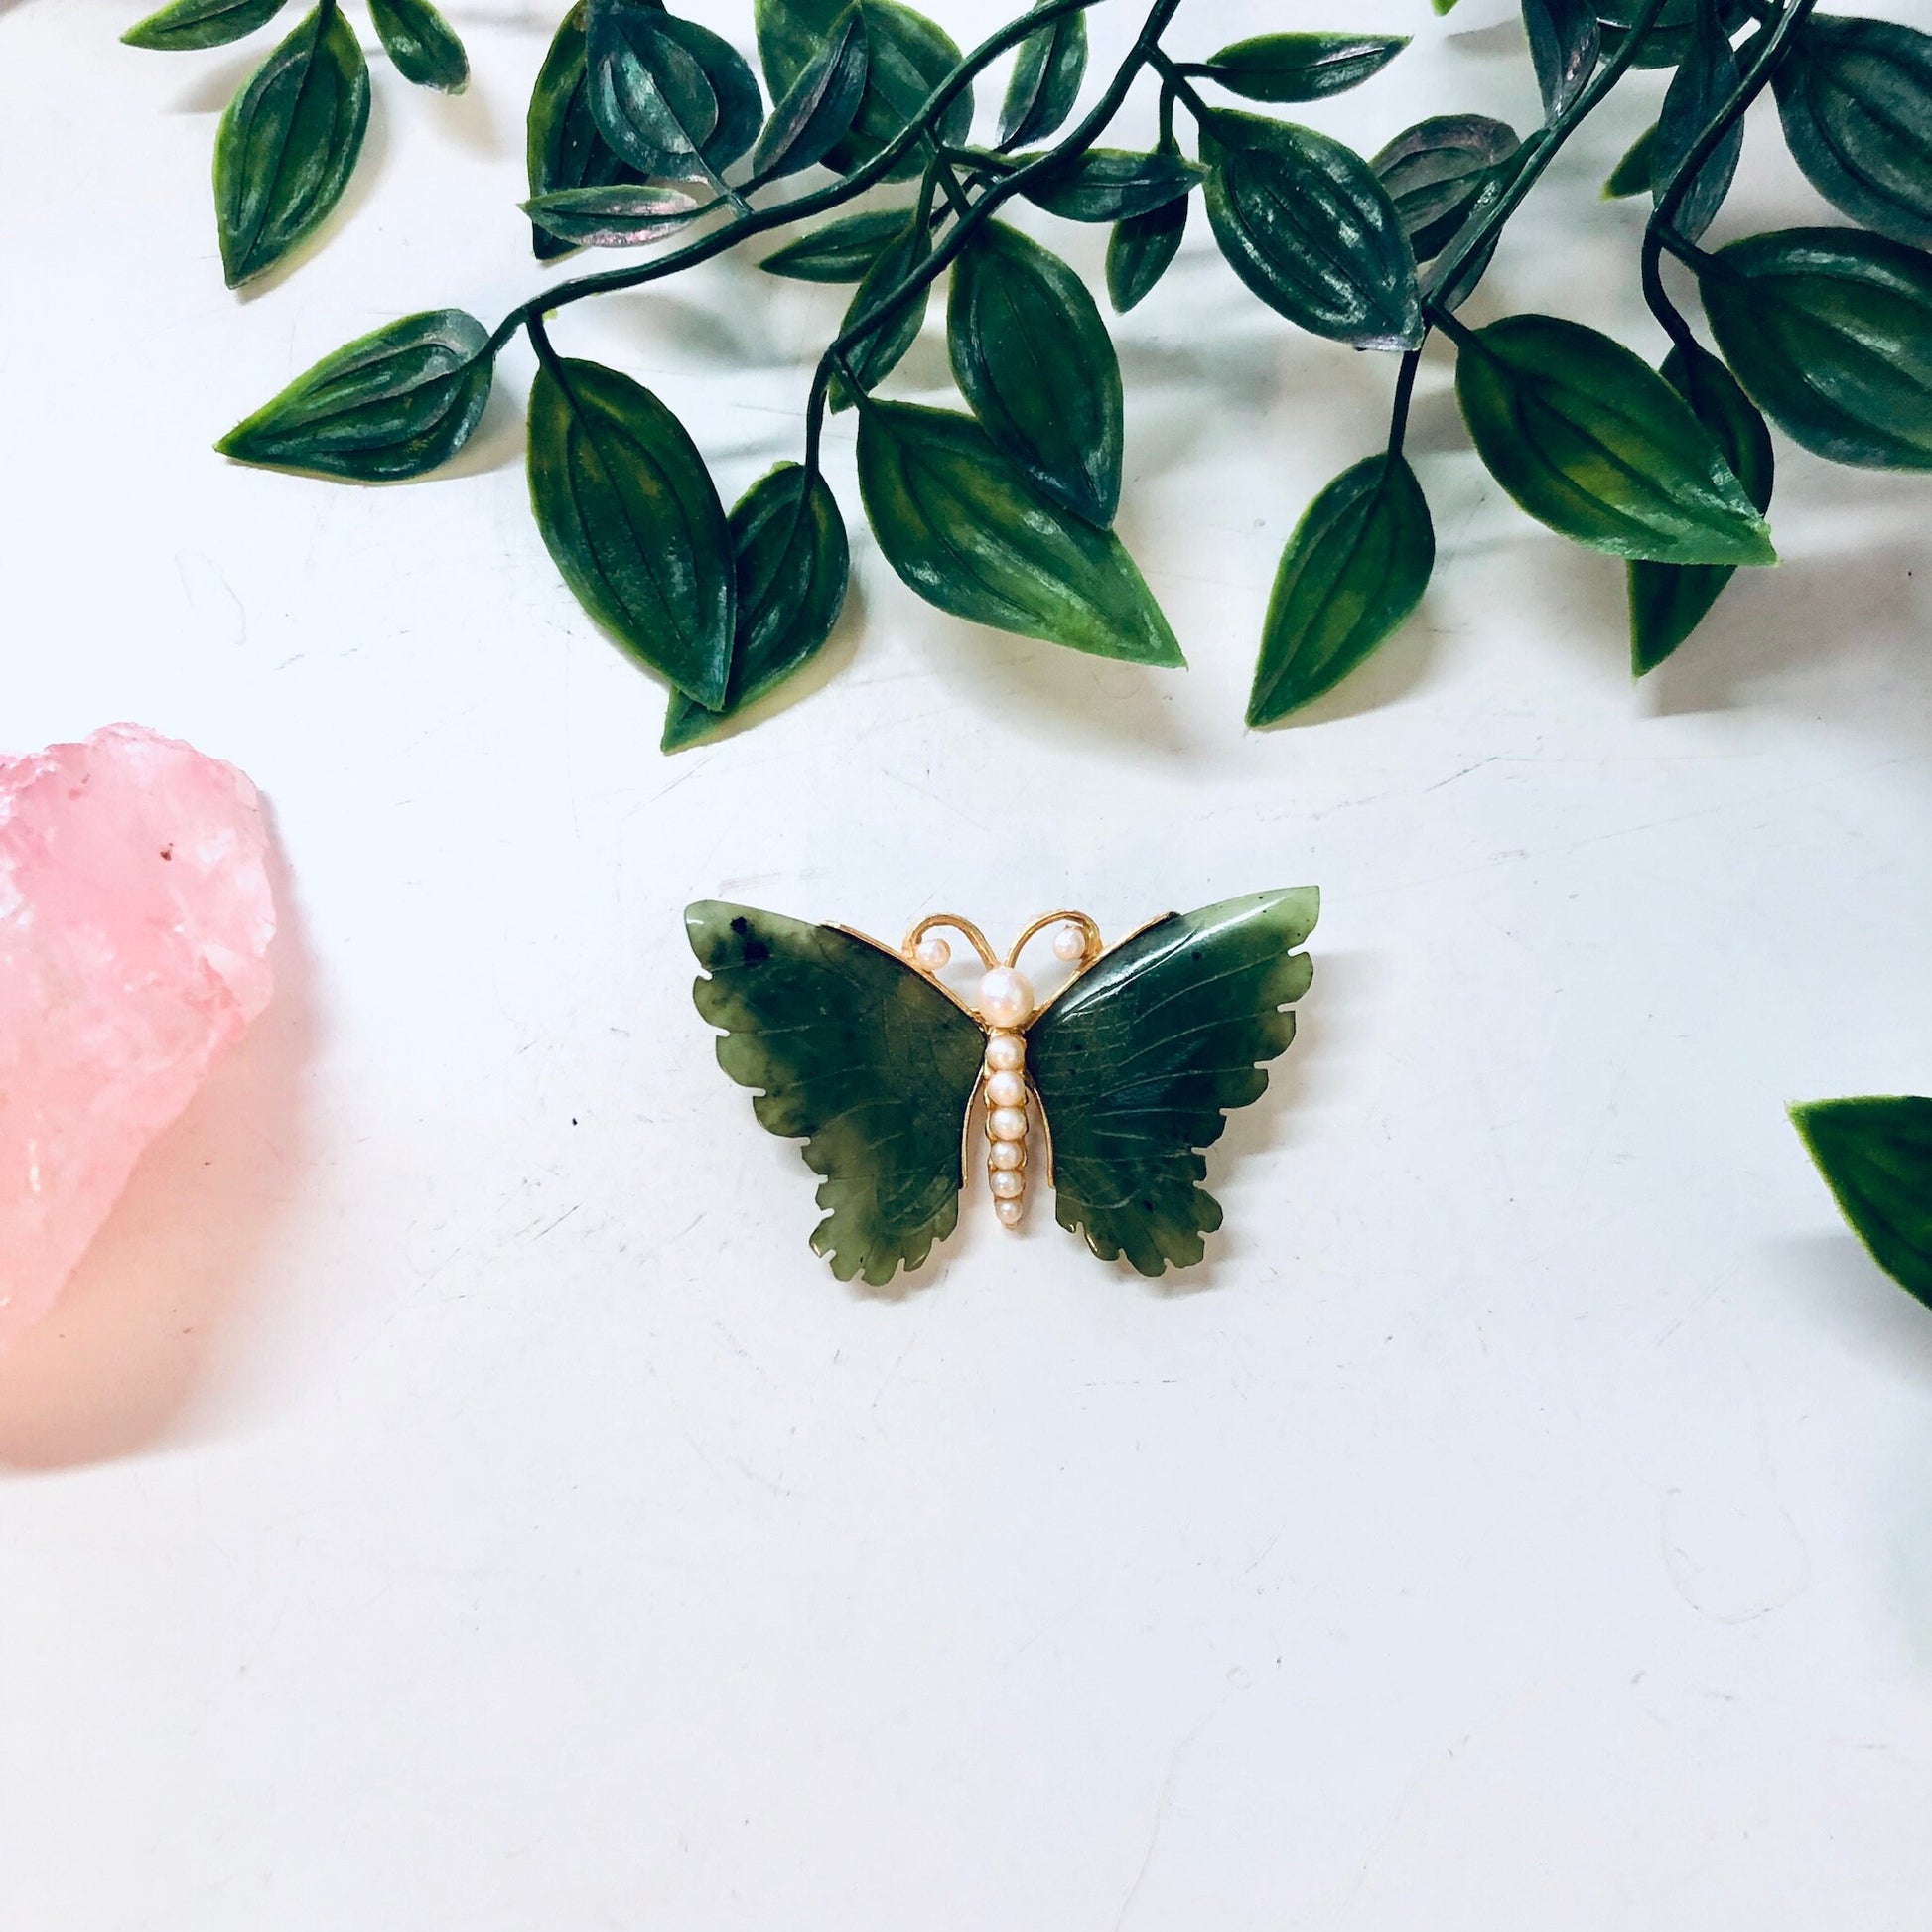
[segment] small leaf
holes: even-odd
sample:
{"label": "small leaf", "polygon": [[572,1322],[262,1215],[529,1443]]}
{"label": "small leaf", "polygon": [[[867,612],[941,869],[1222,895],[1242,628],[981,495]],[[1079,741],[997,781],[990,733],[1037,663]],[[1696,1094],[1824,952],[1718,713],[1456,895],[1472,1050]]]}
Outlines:
{"label": "small leaf", "polygon": [[1698,261],[1700,291],[1720,349],[1750,396],[1796,443],[1835,462],[1883,469],[1932,470],[1932,262],[1920,251],[1881,237],[1841,229],[1795,229],[1748,237]]}
{"label": "small leaf", "polygon": [[536,225],[570,246],[626,247],[644,246],[672,235],[719,205],[714,199],[701,202],[687,191],[665,184],[630,184],[563,190],[522,204]]}
{"label": "small leaf", "polygon": [[[1673,349],[1663,365],[1663,377],[1684,397],[1701,423],[1713,433],[1726,462],[1759,511],[1769,508],[1774,477],[1773,451],[1765,421],[1722,362],[1700,349],[1688,364],[1680,350]],[[1704,619],[1732,575],[1732,567],[1632,562],[1627,566],[1633,674],[1642,676],[1674,652]]]}
{"label": "small leaf", "polygon": [[1455,234],[1478,194],[1516,154],[1520,143],[1508,124],[1480,115],[1462,114],[1429,118],[1398,135],[1371,160],[1371,167],[1389,195],[1417,260],[1430,260]]}
{"label": "small leaf", "polygon": [[1085,71],[1088,50],[1086,18],[1083,12],[1063,14],[1020,43],[1014,69],[1001,110],[998,137],[1001,149],[1046,138],[1063,124],[1076,102]]}
{"label": "small leaf", "polygon": [[418,477],[445,463],[466,443],[483,414],[491,386],[493,357],[484,326],[461,310],[440,310],[403,318],[349,343],[319,361],[215,445],[221,455],[260,467],[365,482],[392,482]]}
{"label": "small leaf", "polygon": [[718,711],[706,710],[675,690],[669,702],[660,750],[669,753],[698,742],[796,673],[821,649],[835,625],[846,595],[849,567],[847,534],[834,497],[822,478],[814,478],[807,495],[803,466],[783,462],[753,484],[729,515],[736,584],[735,640],[726,702]]}
{"label": "small leaf", "polygon": [[1188,217],[1188,199],[1181,195],[1146,212],[1120,221],[1110,235],[1105,267],[1110,302],[1118,313],[1125,313],[1135,307],[1159,281],[1179,251]]}
{"label": "small leaf", "polygon": [[1459,332],[1456,394],[1476,448],[1493,476],[1528,514],[1577,541],[1628,558],[1677,563],[1764,564],[1776,561],[1763,520],[1725,462],[1717,442],[1664,380],[1622,345],[1582,325],[1546,316],[1518,314],[1475,332]]}
{"label": "small leaf", "polygon": [[[1716,0],[1699,0],[1696,36],[1668,89],[1657,126],[1652,162],[1653,194],[1659,206],[1681,164],[1739,83],[1737,61],[1718,16]],[[1706,231],[1729,191],[1743,146],[1742,116],[1736,119],[1699,170],[1696,179],[1679,203],[1674,226],[1683,237],[1694,241]]]}
{"label": "small leaf", "polygon": [[1623,199],[1650,193],[1653,179],[1653,160],[1659,129],[1654,122],[1633,142],[1607,179],[1603,191],[1604,199]]}
{"label": "small leaf", "polygon": [[544,358],[529,398],[528,474],[533,511],[550,553],[578,601],[632,653],[700,704],[715,708],[726,702],[734,627],[735,578],[727,519],[699,453],[675,416],[643,386],[595,362]]}
{"label": "small leaf", "polygon": [[1111,525],[1119,502],[1123,446],[1123,393],[1118,361],[1104,324],[1082,281],[1062,259],[1010,226],[993,220],[985,226],[954,262],[948,312],[948,337],[953,371],[962,393],[995,444],[1055,501],[1096,525]]}
{"label": "small leaf", "polygon": [[1414,261],[1394,207],[1369,166],[1349,148],[1310,129],[1242,114],[1216,113],[1202,131],[1203,158],[1211,167],[1205,202],[1218,245],[1241,279],[1268,305],[1311,333],[1365,347],[1411,348],[1421,342],[1422,322]]}
{"label": "small leaf", "polygon": [[[1645,69],[1674,68],[1685,58],[1695,41],[1698,0],[1667,0],[1635,50],[1632,65]],[[1601,58],[1616,58],[1646,0],[1595,0],[1601,33]],[[1727,38],[1749,20],[1752,10],[1745,0],[1721,0],[1721,14]]]}
{"label": "small leaf", "polygon": [[1319,493],[1299,522],[1283,553],[1270,602],[1247,719],[1249,726],[1270,725],[1328,691],[1401,625],[1420,603],[1433,569],[1436,547],[1428,504],[1405,458],[1378,454],[1351,467]]}
{"label": "small leaf", "polygon": [[353,33],[340,13],[316,9],[270,55],[224,111],[216,135],[213,176],[218,230],[226,284],[234,288],[279,263],[326,219],[345,191],[361,148],[370,106],[367,69]]}
{"label": "small leaf", "polygon": [[1791,1108],[1792,1120],[1849,1224],[1875,1261],[1891,1278],[1922,1302],[1932,1307],[1932,1099],[1914,1096],[1872,1096],[1820,1101]]}
{"label": "small leaf", "polygon": [[1856,221],[1905,242],[1932,244],[1932,37],[1905,25],[1864,19],[1815,16],[1805,21],[1773,77],[1785,138],[1795,160],[1820,193]]}
{"label": "small leaf", "polygon": [[1522,10],[1547,124],[1576,99],[1594,72],[1600,52],[1600,29],[1592,0],[1522,0]]}
{"label": "small leaf", "polygon": [[[1067,167],[1054,169],[1023,191],[1029,200],[1061,218],[1089,222],[1114,222],[1145,214],[1186,195],[1206,177],[1207,170],[1175,153],[1142,153],[1091,147]],[[1017,157],[1024,162],[1035,157]]]}
{"label": "small leaf", "polygon": [[911,215],[905,207],[871,211],[842,217],[806,234],[762,259],[759,266],[769,274],[811,282],[841,283],[861,281],[888,245],[904,232]]}
{"label": "small leaf", "polygon": [[121,36],[123,44],[151,51],[193,51],[229,44],[259,29],[280,12],[286,0],[175,0],[139,21]]}
{"label": "small leaf", "polygon": [[368,0],[370,17],[388,55],[404,77],[415,84],[452,94],[464,92],[470,77],[469,60],[462,41],[429,0]]}
{"label": "small leaf", "polygon": [[[534,86],[527,116],[526,162],[532,200],[571,190],[637,183],[643,179],[605,144],[598,134],[590,106],[584,0],[578,0],[559,26]],[[533,223],[533,251],[541,261],[568,253],[573,245]]]}
{"label": "small leaf", "polygon": [[1166,620],[1118,538],[1069,513],[1036,489],[996,448],[976,422],[954,412],[875,401],[862,412],[857,461],[867,514],[885,555],[901,579],[930,604],[969,621],[1097,654],[1145,664],[1178,666],[1184,661]]}
{"label": "small leaf", "polygon": [[1224,47],[1203,63],[1187,65],[1183,71],[1206,79],[1239,96],[1260,102],[1289,103],[1311,101],[1355,87],[1375,74],[1409,44],[1408,37],[1295,32],[1256,36]]}
{"label": "small leaf", "polygon": [[865,89],[868,68],[868,50],[863,16],[857,5],[848,7],[832,35],[775,107],[753,152],[753,174],[761,181],[796,174],[822,160],[850,129]]}
{"label": "small leaf", "polygon": [[[885,311],[846,353],[846,360],[862,390],[868,393],[897,365],[917,339],[923,324],[931,284],[925,284]],[[903,225],[897,237],[882,251],[861,282],[841,322],[840,334],[852,327],[884,297],[926,260],[931,251],[930,233],[924,222],[913,218]],[[836,412],[851,407],[856,399],[842,378],[832,383],[832,406]]]}
{"label": "small leaf", "polygon": [[599,133],[624,161],[644,176],[715,177],[750,148],[762,122],[762,101],[748,65],[730,44],[698,23],[662,12],[640,0],[591,0],[588,12],[590,106]]}

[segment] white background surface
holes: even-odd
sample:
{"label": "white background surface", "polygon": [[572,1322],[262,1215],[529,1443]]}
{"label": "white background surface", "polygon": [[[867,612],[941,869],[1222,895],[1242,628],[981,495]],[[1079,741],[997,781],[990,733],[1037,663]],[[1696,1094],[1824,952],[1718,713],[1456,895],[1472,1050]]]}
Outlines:
{"label": "white background surface", "polygon": [[[0,1369],[0,1924],[27,1932],[580,1932],[587,1928],[1296,1932],[1897,1932],[1924,1926],[1932,1877],[1932,1321],[1855,1248],[1782,1117],[1789,1098],[1930,1086],[1932,483],[1827,468],[1780,444],[1777,571],[1743,575],[1682,659],[1630,686],[1617,570],[1531,526],[1479,473],[1432,349],[1412,435],[1443,554],[1422,620],[1303,727],[1245,735],[1238,722],[1273,562],[1308,496],[1379,438],[1391,366],[1296,335],[1237,288],[1204,234],[1118,336],[1130,393],[1125,531],[1192,659],[1185,675],[1114,668],[943,620],[899,588],[861,533],[843,418],[832,469],[854,528],[856,592],[835,681],[748,736],[667,762],[655,751],[661,696],[572,606],[525,511],[517,345],[478,448],[449,479],[378,493],[244,472],[209,441],[321,352],[397,312],[454,302],[492,319],[537,282],[518,213],[521,110],[556,6],[461,6],[479,80],[460,102],[413,94],[378,65],[371,150],[327,247],[245,300],[221,290],[206,179],[214,115],[257,52],[165,58],[115,46],[131,5],[20,0],[0,11],[5,741],[21,749],[133,717],[238,761],[270,798],[288,869],[279,1003],[148,1166],[56,1317]],[[807,1250],[812,1179],[713,1066],[678,912],[714,893],[891,934],[939,904],[1003,930],[1063,901],[1121,927],[1247,889],[1310,881],[1327,894],[1301,1043],[1211,1161],[1229,1233],[1174,1293],[1099,1265],[1038,1211],[1016,1241],[971,1190],[961,1235],[903,1298],[843,1290]],[[806,368],[844,300],[727,264],[560,325],[559,340],[650,381],[691,424],[729,495],[796,443]],[[1540,307],[1596,321],[1656,356],[1634,284],[1638,209],[1594,191],[1662,90],[1649,76],[1590,125],[1513,228],[1475,314]],[[1357,17],[1419,35],[1388,75],[1312,117],[1369,149],[1425,111],[1535,112],[1519,34],[1386,0]],[[1827,218],[1760,114],[1722,234]],[[1286,18],[1275,6],[1194,0],[1173,45],[1191,56]],[[895,389],[943,386],[937,316]],[[1120,0],[1095,9],[1096,69],[1132,30]],[[1101,234],[1060,228],[1060,245],[1097,273]],[[748,9],[695,9],[746,45]]]}

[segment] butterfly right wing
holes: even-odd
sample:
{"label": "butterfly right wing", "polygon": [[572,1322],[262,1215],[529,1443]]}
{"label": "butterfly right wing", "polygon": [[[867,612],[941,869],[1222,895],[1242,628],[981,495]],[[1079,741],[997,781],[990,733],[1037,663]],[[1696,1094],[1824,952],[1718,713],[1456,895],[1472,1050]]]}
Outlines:
{"label": "butterfly right wing", "polygon": [[693,995],[702,1017],[725,1032],[716,1044],[719,1063],[738,1084],[760,1090],[753,1103],[758,1120],[774,1135],[804,1139],[803,1158],[824,1179],[816,1198],[827,1214],[810,1239],[838,1278],[885,1286],[901,1264],[914,1270],[956,1226],[962,1185],[962,1128],[980,1073],[986,1036],[972,1015],[897,956],[849,933],[743,906],[707,900],[686,909],[687,934],[707,977],[696,981]]}

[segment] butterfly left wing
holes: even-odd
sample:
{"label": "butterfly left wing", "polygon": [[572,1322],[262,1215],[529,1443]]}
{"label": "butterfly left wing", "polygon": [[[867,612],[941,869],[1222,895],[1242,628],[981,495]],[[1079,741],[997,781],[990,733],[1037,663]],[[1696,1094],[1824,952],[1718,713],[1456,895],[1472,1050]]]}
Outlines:
{"label": "butterfly left wing", "polygon": [[738,1084],[761,1090],[753,1103],[759,1122],[775,1135],[804,1139],[803,1158],[824,1179],[816,1198],[827,1214],[811,1238],[838,1278],[884,1286],[900,1266],[915,1269],[956,1224],[962,1184],[962,1126],[980,1074],[985,1035],[973,1016],[895,954],[847,932],[742,906],[707,900],[686,909],[687,933],[707,977],[697,980],[693,995],[702,1017],[725,1032],[717,1043],[718,1062]]}
{"label": "butterfly left wing", "polygon": [[1318,892],[1308,888],[1251,895],[1187,915],[1170,915],[1106,954],[1042,1012],[1027,1033],[1027,1065],[1046,1122],[1058,1221],[1108,1261],[1122,1255],[1145,1276],[1200,1262],[1204,1235],[1222,1224],[1220,1204],[1201,1187],[1207,1168],[1199,1152],[1221,1136],[1226,1110],[1251,1104],[1266,1088],[1268,1075],[1258,1063],[1282,1054],[1294,1038],[1295,1016],[1284,1009],[1306,991],[1313,970],[1307,955],[1296,951],[1316,923]]}

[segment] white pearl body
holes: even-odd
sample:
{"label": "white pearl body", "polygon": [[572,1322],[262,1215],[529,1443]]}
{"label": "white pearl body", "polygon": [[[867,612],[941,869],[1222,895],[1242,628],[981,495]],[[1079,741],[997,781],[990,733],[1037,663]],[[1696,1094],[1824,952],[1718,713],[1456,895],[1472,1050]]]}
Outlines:
{"label": "white pearl body", "polygon": [[989,1109],[987,1117],[987,1131],[994,1140],[1022,1143],[1026,1137],[1027,1123],[1024,1108],[996,1107]]}
{"label": "white pearl body", "polygon": [[1015,968],[1000,966],[987,971],[980,982],[977,997],[978,1010],[989,1026],[1001,1030],[1014,1029],[1024,1025],[1033,1015],[1035,1002],[1033,989],[1028,979]]}
{"label": "white pearl body", "polygon": [[986,1067],[995,1072],[1016,1071],[1025,1065],[1025,1044],[1021,1035],[1008,1032],[994,1033],[989,1040],[985,1055]]}
{"label": "white pearl body", "polygon": [[989,1186],[998,1220],[1005,1228],[1016,1228],[1021,1223],[1026,1186],[1028,1113],[1025,1036],[1013,1030],[1033,1014],[1033,994],[1023,977],[1005,968],[996,968],[982,979],[979,997],[981,1011],[995,1028],[988,1040],[984,1060],[985,1133],[987,1138]]}
{"label": "white pearl body", "polygon": [[990,1073],[986,1083],[986,1098],[989,1106],[997,1108],[1011,1108],[1024,1106],[1026,1097],[1025,1081],[1019,1071],[1000,1070]]}

